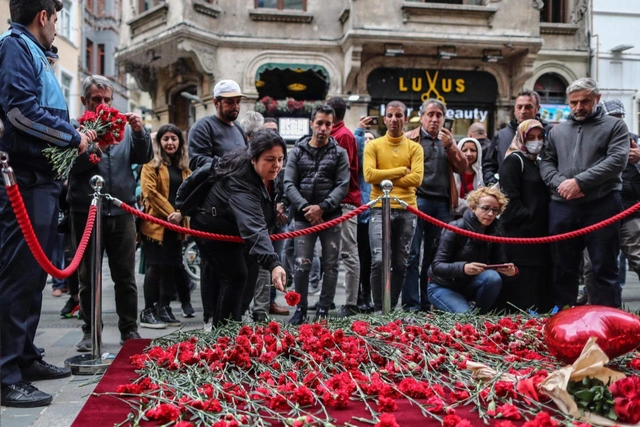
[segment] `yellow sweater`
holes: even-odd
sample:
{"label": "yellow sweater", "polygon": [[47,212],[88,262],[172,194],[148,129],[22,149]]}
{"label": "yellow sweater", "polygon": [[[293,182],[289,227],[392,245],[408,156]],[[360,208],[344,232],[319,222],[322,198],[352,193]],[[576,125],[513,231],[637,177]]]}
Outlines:
{"label": "yellow sweater", "polygon": [[[365,180],[372,185],[371,200],[383,195],[379,185],[384,180],[391,180],[394,187],[390,195],[397,197],[413,207],[417,207],[415,188],[422,184],[424,170],[423,149],[419,143],[409,140],[404,135],[397,138],[391,137],[388,133],[383,137],[378,138],[370,142],[365,146],[363,164],[363,172]],[[391,208],[401,209],[400,204],[392,200]],[[380,201],[375,207],[381,207]],[[409,168],[411,173],[406,173]]]}

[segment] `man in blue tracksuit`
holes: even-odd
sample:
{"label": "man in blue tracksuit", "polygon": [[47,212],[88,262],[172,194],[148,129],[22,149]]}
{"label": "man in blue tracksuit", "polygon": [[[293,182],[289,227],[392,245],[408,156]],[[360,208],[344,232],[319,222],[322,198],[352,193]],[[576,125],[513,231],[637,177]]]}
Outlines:
{"label": "man in blue tracksuit", "polygon": [[[0,120],[4,123],[5,133],[0,139],[0,150],[9,155],[23,199],[37,237],[47,256],[51,256],[58,218],[57,205],[61,184],[51,166],[41,153],[51,142],[63,147],[77,147],[81,153],[95,137],[95,132],[80,134],[69,123],[69,115],[63,94],[44,52],[50,49],[56,36],[57,11],[62,9],[63,3],[58,0],[10,0],[11,28],[0,36]],[[45,406],[52,401],[52,396],[37,389],[30,382],[69,376],[70,370],[45,363],[34,342],[42,305],[42,295],[47,275],[38,265],[26,244],[4,186],[0,190],[0,346],[1,402],[2,406],[23,407]],[[7,114],[16,108],[31,124],[24,120],[17,128]],[[42,125],[50,129],[48,143],[33,135],[43,130]]]}

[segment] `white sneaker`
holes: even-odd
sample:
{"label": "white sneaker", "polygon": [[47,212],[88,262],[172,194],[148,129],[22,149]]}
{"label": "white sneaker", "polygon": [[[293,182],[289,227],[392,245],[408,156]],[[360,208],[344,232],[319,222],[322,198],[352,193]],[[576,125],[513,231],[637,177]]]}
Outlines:
{"label": "white sneaker", "polygon": [[203,331],[208,333],[211,332],[213,327],[212,320],[209,320],[204,323]]}

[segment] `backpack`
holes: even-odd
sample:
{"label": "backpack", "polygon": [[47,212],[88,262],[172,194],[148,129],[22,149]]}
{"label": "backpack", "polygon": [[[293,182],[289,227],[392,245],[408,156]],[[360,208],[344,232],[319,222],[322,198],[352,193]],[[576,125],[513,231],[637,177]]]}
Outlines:
{"label": "backpack", "polygon": [[217,162],[217,157],[213,161],[198,168],[188,177],[181,184],[177,191],[175,203],[177,209],[184,216],[192,216],[197,213],[200,206],[215,183],[216,179],[215,169]]}

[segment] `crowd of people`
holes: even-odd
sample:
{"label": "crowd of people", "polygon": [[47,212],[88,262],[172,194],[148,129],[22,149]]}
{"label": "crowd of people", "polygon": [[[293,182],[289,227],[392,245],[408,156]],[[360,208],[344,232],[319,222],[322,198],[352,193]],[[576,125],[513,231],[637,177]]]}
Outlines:
{"label": "crowd of people", "polygon": [[[640,275],[640,219],[637,215],[579,237],[548,244],[509,245],[470,238],[429,224],[404,208],[403,203],[464,230],[495,237],[539,237],[570,232],[608,219],[640,200],[640,148],[622,119],[625,110],[618,99],[601,100],[597,82],[589,78],[578,79],[566,88],[571,117],[554,127],[539,118],[540,98],[535,91],[524,90],[515,97],[514,119],[490,140],[482,123],[473,123],[459,142],[444,125],[448,107],[437,99],[425,99],[419,111],[420,126],[408,132],[407,106],[398,100],[387,103],[383,113],[385,133],[377,137],[371,128],[373,117],[362,116],[353,132],[344,123],[348,103],[341,97],[331,98],[310,113],[310,133],[289,147],[278,133],[278,122],[251,111],[238,121],[243,94],[235,80],[219,80],[212,91],[216,113],[196,121],[186,138],[177,126],[165,123],[152,138],[138,114],[126,113],[127,125],[122,143],[94,143],[97,133],[72,127],[64,98],[51,68],[56,18],[63,4],[54,0],[11,1],[12,28],[0,36],[0,63],[11,61],[12,67],[0,66],[0,117],[5,127],[0,149],[8,154],[37,237],[47,255],[64,246],[58,234],[68,232],[73,253],[83,235],[91,201],[90,177],[99,173],[105,180],[103,191],[131,205],[139,203],[147,214],[177,225],[209,232],[241,236],[242,243],[195,238],[202,258],[200,285],[205,331],[229,321],[242,321],[247,312],[258,322],[289,311],[276,303],[277,292],[292,287],[301,296],[289,324],[331,318],[341,262],[344,266],[346,302],[333,316],[342,317],[383,310],[382,203],[340,224],[285,241],[271,242],[270,234],[290,230],[303,231],[346,214],[382,195],[381,181],[391,180],[391,307],[408,311],[487,312],[494,310],[535,310],[542,312],[578,303],[581,277],[591,304],[621,307],[619,250]],[[140,337],[137,327],[158,328],[181,325],[169,305],[176,293],[185,317],[193,317],[190,280],[181,259],[185,235],[147,221],[139,222],[114,204],[104,204],[101,253],[107,253],[114,286],[121,343]],[[52,397],[31,385],[32,381],[68,377],[71,370],[46,363],[34,343],[46,279],[24,240],[4,187],[0,191],[0,302],[2,405],[20,407],[42,406],[51,402]],[[41,152],[48,145],[8,122],[6,113],[14,108],[58,137],[57,146],[77,148],[79,155],[63,185]],[[90,244],[74,280],[67,281],[70,298],[61,314],[66,317],[78,309],[84,324],[78,351],[91,352],[91,248]],[[81,100],[87,112],[112,103],[114,90],[109,79],[96,75],[84,79]],[[180,187],[198,177],[207,185],[200,201],[189,213],[181,212]],[[144,308],[138,312],[134,256],[139,241],[144,255]],[[319,276],[319,302],[309,307],[312,276]],[[62,284],[55,283],[53,295],[60,296]],[[59,225],[59,209],[69,212]]]}

